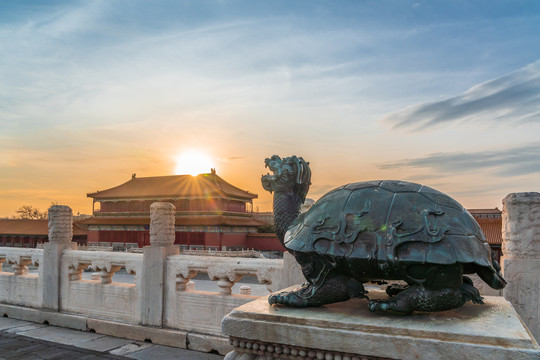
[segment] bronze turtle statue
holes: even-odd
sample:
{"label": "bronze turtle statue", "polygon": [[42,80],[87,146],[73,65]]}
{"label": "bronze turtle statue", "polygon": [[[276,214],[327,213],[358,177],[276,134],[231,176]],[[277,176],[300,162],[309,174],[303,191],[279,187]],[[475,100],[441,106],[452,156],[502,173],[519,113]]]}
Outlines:
{"label": "bronze turtle statue", "polygon": [[500,268],[478,224],[465,208],[450,197],[429,187],[409,182],[388,180],[352,183],[333,190],[322,197],[306,212],[301,214],[300,209],[310,186],[311,173],[308,163],[296,156],[284,158],[275,155],[265,160],[265,164],[274,173],[265,175],[261,178],[264,189],[274,193],[273,206],[276,232],[280,241],[297,260],[307,281],[296,290],[269,295],[269,303],[300,307],[317,306],[347,300],[354,297],[367,298],[363,283],[391,280],[404,280],[407,285],[391,285],[386,288],[389,299],[369,301],[369,310],[408,313],[415,311],[442,311],[459,307],[469,300],[482,304],[482,298],[470,279],[462,274],[476,273],[493,289],[502,289],[506,284],[500,273]]}

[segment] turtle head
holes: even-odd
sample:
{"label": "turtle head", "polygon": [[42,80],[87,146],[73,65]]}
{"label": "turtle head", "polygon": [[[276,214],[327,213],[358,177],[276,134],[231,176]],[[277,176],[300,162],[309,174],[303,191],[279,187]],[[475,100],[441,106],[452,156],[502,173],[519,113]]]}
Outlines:
{"label": "turtle head", "polygon": [[263,175],[261,181],[264,189],[270,192],[293,192],[298,194],[302,199],[304,201],[311,184],[311,171],[309,167],[309,162],[304,161],[302,157],[293,156],[282,159],[277,155],[274,155],[270,158],[265,158],[265,167],[269,168],[274,173],[272,174]]}

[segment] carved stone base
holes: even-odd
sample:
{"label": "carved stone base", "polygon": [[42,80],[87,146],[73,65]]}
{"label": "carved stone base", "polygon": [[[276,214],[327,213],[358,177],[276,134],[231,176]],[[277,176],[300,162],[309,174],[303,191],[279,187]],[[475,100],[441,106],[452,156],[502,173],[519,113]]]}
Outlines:
{"label": "carved stone base", "polygon": [[[226,356],[226,360],[301,359],[355,360],[374,359],[519,359],[540,359],[540,348],[510,304],[501,297],[484,297],[485,305],[467,304],[459,309],[435,313],[417,313],[407,316],[373,313],[369,312],[366,300],[354,299],[317,308],[292,308],[268,305],[266,296],[234,309],[223,321],[223,333],[229,337],[234,350]],[[382,291],[370,291],[370,299],[386,297]]]}
{"label": "carved stone base", "polygon": [[311,359],[338,360],[391,360],[390,358],[386,358],[371,356],[360,356],[355,354],[332,351],[327,351],[315,348],[310,348],[288,345],[284,345],[231,337],[229,343],[234,347],[233,351],[227,354],[225,360],[255,360],[274,359],[307,360]]}

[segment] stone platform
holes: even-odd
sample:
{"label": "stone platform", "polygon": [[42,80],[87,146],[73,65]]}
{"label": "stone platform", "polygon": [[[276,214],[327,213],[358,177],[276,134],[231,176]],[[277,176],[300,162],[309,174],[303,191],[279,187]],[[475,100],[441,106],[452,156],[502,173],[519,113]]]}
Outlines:
{"label": "stone platform", "polygon": [[[290,308],[282,306],[270,306],[265,297],[236,308],[222,320],[223,333],[229,337],[234,350],[226,356],[226,360],[240,359],[245,360],[276,358],[281,359],[323,359],[327,360],[370,359],[540,359],[540,348],[511,305],[503,297],[484,297],[485,305],[467,304],[459,309],[435,313],[417,313],[407,316],[390,314],[370,313],[366,299],[354,299],[317,308]],[[369,298],[383,298],[387,295],[381,291],[370,291]]]}
{"label": "stone platform", "polygon": [[166,359],[171,360],[222,360],[222,356],[144,342],[131,340],[84,331],[64,328],[38,323],[19,320],[0,316],[0,360],[6,359],[37,360],[49,359],[62,360],[71,360],[76,359],[93,360],[106,359],[129,360],[133,359],[144,360]]}

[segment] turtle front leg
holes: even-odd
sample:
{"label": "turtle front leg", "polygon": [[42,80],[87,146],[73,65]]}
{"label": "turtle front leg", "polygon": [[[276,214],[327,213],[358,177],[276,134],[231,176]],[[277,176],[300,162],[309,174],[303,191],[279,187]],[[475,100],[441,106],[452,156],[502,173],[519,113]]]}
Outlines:
{"label": "turtle front leg", "polygon": [[319,306],[332,303],[344,301],[354,297],[367,298],[365,289],[361,283],[348,277],[338,274],[334,272],[330,272],[323,283],[319,286],[308,282],[304,283],[301,287],[289,292],[282,292],[270,295],[267,301],[271,304],[280,304],[297,307]]}
{"label": "turtle front leg", "polygon": [[313,285],[306,282],[302,286],[298,288],[293,291],[286,291],[275,294],[271,294],[268,299],[269,304],[280,304],[297,307],[305,307],[309,306],[306,295],[313,292]]}

